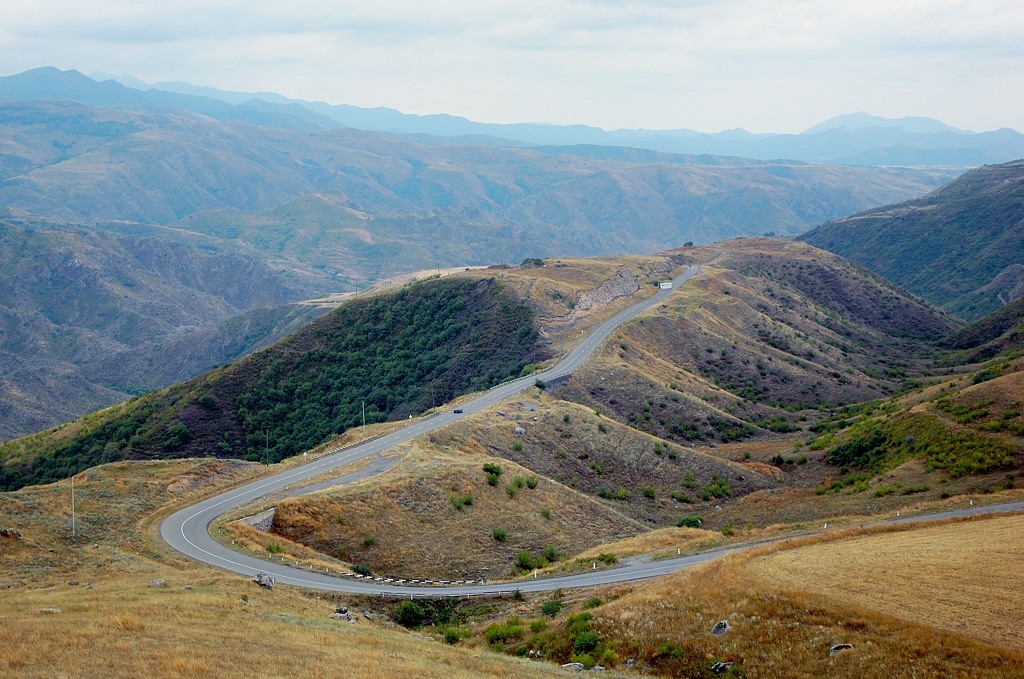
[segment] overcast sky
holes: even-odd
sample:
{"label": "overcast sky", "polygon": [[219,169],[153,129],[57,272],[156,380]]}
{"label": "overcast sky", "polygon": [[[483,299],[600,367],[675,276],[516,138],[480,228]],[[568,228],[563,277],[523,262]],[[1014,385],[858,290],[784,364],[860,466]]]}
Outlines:
{"label": "overcast sky", "polygon": [[862,111],[887,117],[928,116],[974,132],[1009,127],[1024,131],[1024,3],[1020,0],[677,0],[394,0],[261,2],[257,0],[106,0],[100,4],[75,0],[0,0],[0,76],[46,65],[92,72],[129,73],[147,82],[174,80],[238,91],[274,91],[290,97],[363,106],[387,106],[409,113],[450,113],[483,122],[582,123],[606,128],[691,129],[709,132],[738,127],[754,132],[798,132],[835,115]]}

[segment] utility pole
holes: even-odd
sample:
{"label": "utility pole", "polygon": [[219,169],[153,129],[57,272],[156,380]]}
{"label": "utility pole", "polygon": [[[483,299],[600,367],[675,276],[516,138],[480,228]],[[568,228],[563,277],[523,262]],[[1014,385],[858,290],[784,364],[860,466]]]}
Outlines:
{"label": "utility pole", "polygon": [[361,401],[362,421],[362,426],[365,430],[365,399]]}
{"label": "utility pole", "polygon": [[265,429],[265,448],[264,463],[269,465],[269,431]]}

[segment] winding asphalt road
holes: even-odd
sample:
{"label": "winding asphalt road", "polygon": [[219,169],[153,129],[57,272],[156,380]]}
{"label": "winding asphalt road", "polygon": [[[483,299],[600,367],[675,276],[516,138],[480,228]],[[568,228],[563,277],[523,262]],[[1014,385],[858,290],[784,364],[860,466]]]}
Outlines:
{"label": "winding asphalt road", "polygon": [[657,564],[640,564],[563,578],[539,580],[498,586],[493,584],[434,587],[401,585],[377,580],[353,580],[302,569],[236,552],[214,540],[209,532],[210,525],[218,516],[256,500],[368,457],[445,426],[467,415],[489,407],[534,385],[536,380],[551,381],[571,374],[619,327],[642,312],[660,303],[699,272],[699,266],[690,266],[672,282],[672,288],[659,290],[654,295],[622,311],[596,328],[554,366],[541,372],[501,384],[461,405],[462,414],[448,411],[420,421],[387,435],[315,460],[296,468],[237,488],[177,512],[163,521],[160,527],[160,536],[174,549],[191,558],[227,570],[250,576],[263,572],[281,583],[322,590],[412,596],[464,596],[516,589],[523,591],[540,591],[556,587],[581,587],[660,575],[675,570],[661,562]]}
{"label": "winding asphalt road", "polygon": [[[661,576],[745,548],[737,546],[695,555],[651,562],[631,562],[615,568],[589,571],[573,575],[505,583],[475,584],[455,582],[441,587],[420,585],[388,578],[356,578],[308,570],[237,552],[217,542],[209,533],[210,524],[224,513],[370,456],[447,425],[466,415],[485,409],[534,385],[537,379],[548,381],[568,375],[575,371],[614,330],[640,313],[662,302],[675,290],[699,272],[699,266],[691,266],[673,281],[672,289],[661,289],[653,296],[621,312],[598,327],[556,365],[542,372],[499,385],[461,405],[463,415],[448,411],[420,421],[387,435],[315,460],[301,466],[234,489],[174,513],[160,524],[160,535],[171,547],[188,557],[226,570],[249,576],[264,572],[280,583],[318,590],[407,597],[459,597],[520,591],[525,593],[594,586]],[[909,520],[924,520],[962,516],[985,511],[1007,511],[1024,509],[1024,503],[1015,503],[997,509],[979,507]],[[337,481],[352,480],[364,476],[357,472]],[[322,484],[309,484],[307,491]],[[293,488],[287,495],[297,494]]]}

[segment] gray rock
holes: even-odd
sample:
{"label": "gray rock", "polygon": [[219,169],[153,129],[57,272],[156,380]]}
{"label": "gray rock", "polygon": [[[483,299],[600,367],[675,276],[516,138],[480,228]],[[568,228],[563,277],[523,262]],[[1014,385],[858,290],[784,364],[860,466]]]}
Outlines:
{"label": "gray rock", "polygon": [[838,653],[844,650],[852,649],[853,648],[852,644],[848,643],[842,643],[830,647],[829,652],[829,656],[833,656]]}
{"label": "gray rock", "polygon": [[79,583],[79,581],[75,580],[70,580],[66,583],[70,586],[77,586]]}
{"label": "gray rock", "polygon": [[726,672],[733,666],[734,662],[716,662],[711,666],[711,671],[717,674],[721,674]]}
{"label": "gray rock", "polygon": [[367,620],[371,620],[372,619],[372,615],[369,611],[363,610],[363,615]]}
{"label": "gray rock", "polygon": [[336,613],[347,614],[349,611],[347,607],[340,607],[336,608]]}
{"label": "gray rock", "polygon": [[148,587],[152,588],[157,587],[162,587],[166,586],[165,580],[160,578],[154,578],[149,581]]}
{"label": "gray rock", "polygon": [[0,537],[11,538],[11,539],[20,540],[22,539],[22,534],[18,530],[11,528],[0,528]]}
{"label": "gray rock", "polygon": [[722,620],[714,625],[710,630],[712,634],[717,635],[723,634],[729,631],[732,628],[727,620]]}
{"label": "gray rock", "polygon": [[274,578],[264,573],[257,573],[252,580],[259,586],[269,590],[273,589],[275,582]]}
{"label": "gray rock", "polygon": [[575,671],[579,672],[584,670],[583,664],[578,662],[572,662],[561,665],[561,668],[570,671]]}
{"label": "gray rock", "polygon": [[595,664],[591,669],[590,671],[604,671],[607,669],[606,668],[599,664]]}
{"label": "gray rock", "polygon": [[626,664],[626,668],[630,668],[634,667],[635,663],[635,659],[629,658],[631,659],[627,659]]}
{"label": "gray rock", "polygon": [[61,609],[54,607],[41,608],[39,612],[46,614],[58,614],[62,612]]}
{"label": "gray rock", "polygon": [[514,434],[522,436],[526,434],[526,430],[522,427],[516,427],[514,430]]}

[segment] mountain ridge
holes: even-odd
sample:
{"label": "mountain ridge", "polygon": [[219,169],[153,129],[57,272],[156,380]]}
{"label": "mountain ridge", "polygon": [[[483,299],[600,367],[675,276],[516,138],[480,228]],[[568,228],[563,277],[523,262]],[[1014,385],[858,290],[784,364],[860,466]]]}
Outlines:
{"label": "mountain ridge", "polygon": [[827,222],[801,235],[798,239],[849,258],[904,287],[969,320],[977,320],[1024,294],[1024,159],[1007,163],[980,167],[919,198],[858,213],[846,218]]}
{"label": "mountain ridge", "polygon": [[[812,127],[800,134],[754,134],[740,129],[708,134],[686,129],[668,130],[623,129],[608,131],[593,126],[526,123],[498,124],[477,122],[452,114],[408,114],[386,107],[363,108],[345,104],[336,105],[292,99],[270,92],[240,93],[182,83],[158,83],[143,92],[112,79],[100,83],[110,97],[116,84],[137,94],[121,93],[125,97],[148,100],[152,105],[189,107],[224,120],[233,119],[295,128],[344,126],[400,134],[428,134],[453,139],[472,137],[491,137],[535,145],[555,145],[590,144],[639,147],[668,152],[741,156],[765,160],[784,158],[809,161],[867,165],[880,164],[920,165],[925,164],[968,166],[1007,161],[1024,155],[1024,135],[1004,127],[998,135],[965,132],[929,118],[911,117],[893,120],[861,113],[839,116]],[[9,97],[18,80],[30,80],[32,75],[40,75],[56,93],[59,88],[56,74],[65,73],[77,81],[69,93],[81,95],[84,76],[76,71],[62,72],[49,66],[0,79],[0,98]],[[138,86],[138,81],[124,77],[125,82]],[[46,93],[45,88],[39,85],[33,92]]]}

